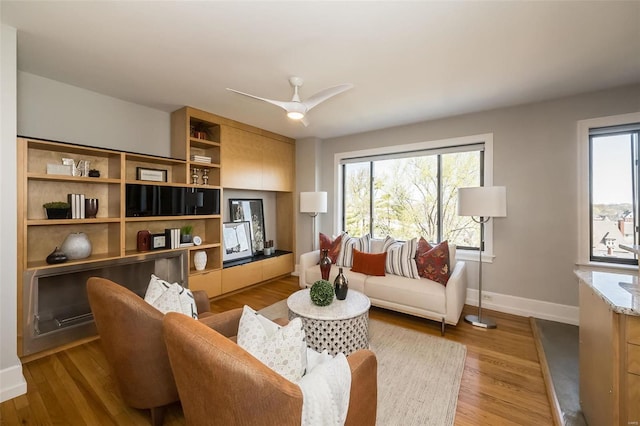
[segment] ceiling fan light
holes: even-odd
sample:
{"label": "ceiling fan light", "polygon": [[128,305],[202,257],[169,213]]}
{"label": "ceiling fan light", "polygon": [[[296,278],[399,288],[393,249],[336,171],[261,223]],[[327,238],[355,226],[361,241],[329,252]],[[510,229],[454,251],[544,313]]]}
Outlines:
{"label": "ceiling fan light", "polygon": [[304,113],[296,111],[291,111],[287,113],[287,116],[291,119],[296,120],[300,120],[304,118]]}

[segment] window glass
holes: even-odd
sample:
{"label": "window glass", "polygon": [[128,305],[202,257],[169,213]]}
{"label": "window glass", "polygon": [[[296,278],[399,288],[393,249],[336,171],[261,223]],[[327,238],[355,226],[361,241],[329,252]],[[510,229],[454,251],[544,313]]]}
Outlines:
{"label": "window glass", "polygon": [[344,225],[343,229],[353,236],[359,236],[370,233],[371,220],[370,197],[371,175],[369,162],[364,162],[360,163],[355,163],[345,164],[343,170],[343,192],[344,200],[343,204],[344,208],[343,215]]}

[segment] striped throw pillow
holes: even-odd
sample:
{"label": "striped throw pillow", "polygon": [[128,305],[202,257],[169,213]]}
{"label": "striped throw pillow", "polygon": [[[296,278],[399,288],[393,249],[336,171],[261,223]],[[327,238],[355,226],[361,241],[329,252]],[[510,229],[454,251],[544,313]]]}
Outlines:
{"label": "striped throw pillow", "polygon": [[383,244],[383,251],[387,252],[386,267],[386,272],[389,273],[415,279],[420,279],[415,258],[418,242],[417,237],[405,242],[397,241],[391,237],[387,236]]}
{"label": "striped throw pillow", "polygon": [[370,253],[370,235],[367,234],[359,238],[351,237],[346,233],[342,235],[342,240],[341,249],[337,259],[337,266],[348,267],[352,267],[353,263],[353,250],[354,248],[361,252]]}

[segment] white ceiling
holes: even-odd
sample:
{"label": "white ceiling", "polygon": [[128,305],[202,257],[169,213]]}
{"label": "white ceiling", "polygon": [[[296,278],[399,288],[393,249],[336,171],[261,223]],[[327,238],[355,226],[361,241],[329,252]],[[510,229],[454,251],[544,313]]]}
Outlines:
{"label": "white ceiling", "polygon": [[[18,29],[18,69],[166,112],[188,105],[295,138],[312,137],[327,138],[454,115],[581,93],[640,81],[640,1],[485,2],[480,1],[422,2],[259,2],[119,1],[114,2],[0,1],[2,22]],[[308,114],[309,128],[288,119],[280,108],[224,90],[228,87],[271,99],[290,100],[292,92],[287,79],[292,74],[306,79],[300,95],[304,99],[326,87],[348,82],[356,87],[319,105]]]}

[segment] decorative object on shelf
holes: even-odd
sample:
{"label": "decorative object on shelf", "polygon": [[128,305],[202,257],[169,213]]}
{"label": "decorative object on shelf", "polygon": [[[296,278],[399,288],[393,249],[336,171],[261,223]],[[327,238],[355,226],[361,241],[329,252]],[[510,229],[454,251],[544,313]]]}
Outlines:
{"label": "decorative object on shelf", "polygon": [[334,295],[334,287],[329,281],[325,280],[317,280],[312,286],[310,290],[310,296],[311,300],[315,305],[320,306],[327,306],[333,302]]}
{"label": "decorative object on shelf", "polygon": [[68,259],[64,252],[63,252],[57,247],[55,247],[54,251],[49,254],[46,259],[46,263],[49,264],[58,264],[66,262]]}
{"label": "decorative object on shelf", "polygon": [[199,250],[194,253],[193,262],[194,260],[194,266],[197,271],[201,271],[205,269],[207,261],[207,254],[205,250]]}
{"label": "decorative object on shelf", "polygon": [[180,242],[183,243],[191,243],[192,241],[192,236],[193,226],[191,225],[185,225],[180,228]]}
{"label": "decorative object on shelf", "polygon": [[228,261],[251,257],[254,255],[251,242],[250,225],[248,221],[244,221],[242,222],[229,222],[223,223],[223,242],[224,246],[223,257],[223,261]]}
{"label": "decorative object on shelf", "polygon": [[149,231],[147,230],[142,230],[137,232],[137,250],[140,251],[146,251],[150,250],[151,244],[151,235]]}
{"label": "decorative object on shelf", "polygon": [[190,125],[191,128],[192,136],[199,139],[205,140],[209,140],[209,131],[210,133],[209,125],[203,122],[193,122],[191,126]]}
{"label": "decorative object on shelf", "polygon": [[136,167],[136,179],[139,180],[161,182],[167,182],[167,170],[161,169],[152,169],[148,168]]}
{"label": "decorative object on shelf", "polygon": [[67,256],[69,260],[83,259],[89,257],[92,251],[92,247],[91,242],[86,234],[82,232],[75,233],[70,233],[65,239],[60,248],[61,251]]}
{"label": "decorative object on shelf", "polygon": [[150,243],[151,250],[165,249],[166,248],[166,238],[164,233],[160,233],[156,234],[152,234],[151,237],[151,245]]}
{"label": "decorative object on shelf", "polygon": [[192,241],[195,246],[198,246],[202,244],[202,240],[201,237],[197,236],[193,236]]}
{"label": "decorative object on shelf", "polygon": [[88,176],[91,177],[100,177],[100,171],[96,169],[90,169],[88,173]]}
{"label": "decorative object on shelf", "polygon": [[334,287],[336,298],[339,300],[345,300],[347,296],[348,290],[348,279],[344,276],[342,267],[340,267],[339,272],[334,282]]}
{"label": "decorative object on shelf", "polygon": [[66,202],[62,202],[58,201],[59,202],[50,202],[43,204],[44,209],[46,210],[46,214],[48,219],[64,219],[68,218],[70,209],[70,204]]}
{"label": "decorative object on shelf", "polygon": [[196,185],[198,182],[199,175],[198,174],[200,171],[200,169],[194,167],[193,169],[192,167],[192,173],[191,177],[192,179],[192,184]]}
{"label": "decorative object on shelf", "polygon": [[323,249],[321,255],[320,264],[321,276],[323,280],[328,280],[329,278],[332,263],[331,260],[328,255],[328,249]]}
{"label": "decorative object on shelf", "polygon": [[274,247],[273,240],[268,240],[270,241],[266,241],[265,243],[264,252],[263,250],[264,255],[269,256],[275,253],[275,249]]}
{"label": "decorative object on shelf", "polygon": [[70,158],[62,158],[62,164],[68,166],[70,166],[71,170],[71,175],[74,176],[78,176],[79,171],[76,167],[76,164],[74,159]]}
{"label": "decorative object on shelf", "polygon": [[208,185],[209,175],[208,177],[209,169],[205,168],[203,168],[202,171],[202,175],[203,185]]}
{"label": "decorative object on shelf", "polygon": [[458,189],[458,216],[471,216],[473,221],[480,224],[480,231],[479,264],[478,268],[479,272],[478,291],[478,315],[465,315],[465,321],[475,326],[485,328],[496,328],[496,323],[492,320],[488,318],[482,318],[482,254],[484,247],[484,225],[493,217],[506,217],[506,188],[502,186],[497,186],[493,187],[471,187]]}
{"label": "decorative object on shelf", "polygon": [[300,192],[300,212],[309,214],[312,221],[312,251],[316,251],[316,242],[317,238],[316,229],[316,218],[319,213],[327,213],[327,192]]}
{"label": "decorative object on shelf", "polygon": [[50,163],[51,164],[47,164],[47,174],[60,175],[72,176],[73,170],[73,166],[64,164],[60,164]]}
{"label": "decorative object on shelf", "polygon": [[99,202],[97,198],[86,198],[85,201],[85,217],[88,218],[96,218],[99,206]]}
{"label": "decorative object on shelf", "polygon": [[233,222],[250,221],[250,227],[253,253],[257,253],[263,251],[265,246],[265,227],[263,211],[263,199],[229,199],[230,211],[230,217]]}
{"label": "decorative object on shelf", "polygon": [[88,177],[89,175],[90,165],[91,161],[89,160],[79,160],[76,167],[77,169],[77,174],[75,175],[79,176]]}

